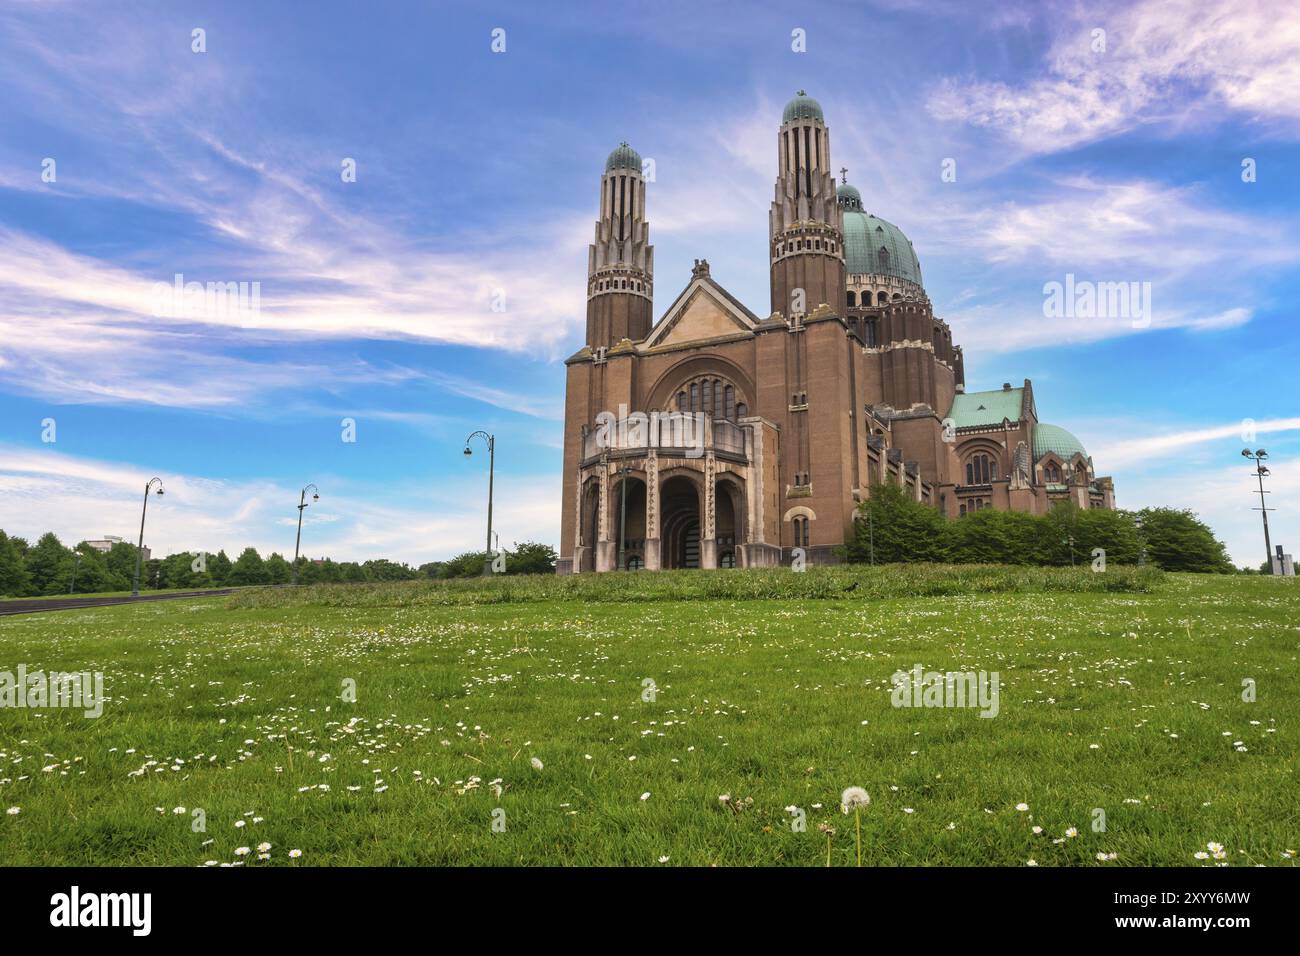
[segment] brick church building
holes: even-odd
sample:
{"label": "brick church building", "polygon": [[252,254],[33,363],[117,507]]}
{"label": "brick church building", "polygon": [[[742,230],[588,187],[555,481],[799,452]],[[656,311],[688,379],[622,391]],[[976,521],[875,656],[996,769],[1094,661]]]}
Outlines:
{"label": "brick church building", "polygon": [[1082,444],[1064,428],[1039,422],[1031,382],[984,392],[965,392],[962,350],[946,322],[934,316],[913,245],[897,226],[866,211],[857,188],[834,179],[828,130],[819,103],[802,92],[786,105],[777,137],[777,176],[769,215],[770,313],[762,318],[725,290],[698,259],[688,282],[656,322],[653,317],[654,266],[641,157],[625,143],[609,154],[600,183],[600,209],[588,263],[586,345],[567,360],[560,573],[637,569],[771,566],[789,562],[794,548],[802,548],[810,563],[829,563],[854,534],[855,510],[874,484],[890,482],[954,519],[985,508],[1042,513],[1060,500],[1085,508],[1114,508],[1113,482],[1097,475]]}

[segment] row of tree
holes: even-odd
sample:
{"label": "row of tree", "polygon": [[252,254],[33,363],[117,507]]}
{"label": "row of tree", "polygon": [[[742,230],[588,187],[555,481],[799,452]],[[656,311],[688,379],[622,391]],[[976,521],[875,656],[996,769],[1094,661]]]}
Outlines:
{"label": "row of tree", "polygon": [[934,508],[914,500],[895,484],[873,486],[870,498],[860,506],[855,537],[846,550],[850,562],[932,562],[1052,565],[1091,564],[1094,548],[1104,550],[1106,563],[1135,564],[1142,559],[1165,570],[1232,574],[1236,569],[1210,528],[1189,511],[1166,508],[1150,508],[1135,512],[1080,508],[1062,503],[1043,515],[985,509],[950,522]]}
{"label": "row of tree", "polygon": [[[62,594],[125,591],[131,588],[136,565],[136,546],[118,541],[105,553],[83,542],[69,549],[52,533],[45,534],[33,545],[21,537],[11,537],[0,529],[0,597],[47,596]],[[292,563],[276,552],[264,558],[251,546],[232,560],[223,550],[214,553],[181,552],[141,563],[140,589],[193,589],[235,586],[288,584],[293,578]],[[469,553],[445,562],[432,562],[417,568],[385,559],[351,562],[298,558],[298,583],[390,581],[481,575],[484,565],[483,553]],[[498,558],[506,573],[554,573],[556,553],[548,546],[526,542]]]}

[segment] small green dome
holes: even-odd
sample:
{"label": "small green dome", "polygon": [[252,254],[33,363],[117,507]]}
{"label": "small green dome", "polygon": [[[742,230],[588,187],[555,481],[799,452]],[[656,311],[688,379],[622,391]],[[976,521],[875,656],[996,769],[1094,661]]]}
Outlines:
{"label": "small green dome", "polygon": [[605,168],[607,172],[617,169],[630,169],[640,173],[642,169],[642,159],[639,153],[624,142],[609,154]]}
{"label": "small green dome", "polygon": [[1039,422],[1034,428],[1034,455],[1036,460],[1050,452],[1067,462],[1077,453],[1085,458],[1089,457],[1081,442],[1070,432],[1059,426]]}
{"label": "small green dome", "polygon": [[858,190],[854,187],[845,183],[841,183],[837,188],[836,193],[840,206],[847,211],[849,210],[861,212],[863,209],[862,199]]}
{"label": "small green dome", "polygon": [[[898,227],[876,216],[860,211],[861,197],[853,187],[842,185],[837,191],[843,211],[843,228],[846,271],[850,274],[869,274],[893,276],[923,286],[920,265],[911,243]],[[848,203],[857,198],[858,210],[853,209]],[[846,202],[844,190],[852,190]]]}
{"label": "small green dome", "polygon": [[795,119],[814,119],[824,122],[823,111],[818,101],[806,95],[804,91],[800,90],[797,95],[786,104],[783,114],[783,124],[788,123]]}

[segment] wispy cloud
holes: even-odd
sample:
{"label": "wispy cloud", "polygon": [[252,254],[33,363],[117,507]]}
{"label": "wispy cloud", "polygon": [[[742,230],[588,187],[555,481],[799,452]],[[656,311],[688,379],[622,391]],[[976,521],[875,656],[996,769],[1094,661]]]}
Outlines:
{"label": "wispy cloud", "polygon": [[[1137,3],[1061,7],[1050,21],[1063,22],[1046,58],[1046,74],[1023,82],[947,79],[932,92],[927,105],[935,117],[992,128],[1031,152],[1048,153],[1066,150],[1154,121],[1199,125],[1225,108],[1250,118],[1277,121],[1293,132],[1300,128],[1300,102],[1293,92],[1300,87],[1300,13],[1294,5],[1253,0],[1147,0]],[[1098,49],[1097,30],[1104,31],[1104,48]]]}

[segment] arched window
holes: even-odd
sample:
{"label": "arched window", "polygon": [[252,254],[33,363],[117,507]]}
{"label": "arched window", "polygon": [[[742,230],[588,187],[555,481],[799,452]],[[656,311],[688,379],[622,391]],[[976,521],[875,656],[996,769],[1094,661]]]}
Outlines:
{"label": "arched window", "polygon": [[749,413],[744,401],[738,401],[738,392],[734,385],[723,379],[710,376],[697,379],[681,386],[677,394],[677,406],[679,411],[701,412],[716,420],[726,420],[733,421]]}
{"label": "arched window", "polygon": [[978,453],[969,459],[966,464],[966,485],[988,484],[994,480],[994,465],[988,454]]}
{"label": "arched window", "polygon": [[888,300],[888,294],[884,291],[878,292],[877,303],[881,305],[887,304]]}
{"label": "arched window", "polygon": [[851,308],[857,306],[857,293],[853,291],[849,291],[847,294],[847,305]]}
{"label": "arched window", "polygon": [[1045,470],[1045,480],[1050,483],[1060,483],[1060,472],[1055,464],[1049,464]]}
{"label": "arched window", "polygon": [[797,516],[792,519],[792,523],[794,540],[794,547],[806,548],[810,545],[809,522],[807,516]]}

